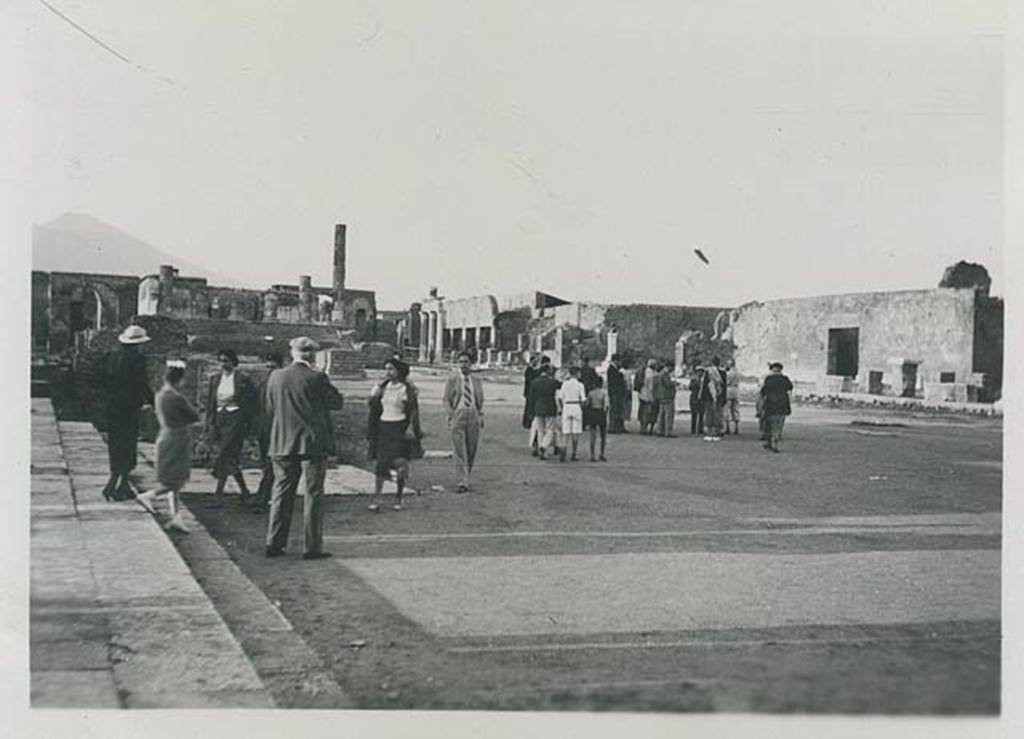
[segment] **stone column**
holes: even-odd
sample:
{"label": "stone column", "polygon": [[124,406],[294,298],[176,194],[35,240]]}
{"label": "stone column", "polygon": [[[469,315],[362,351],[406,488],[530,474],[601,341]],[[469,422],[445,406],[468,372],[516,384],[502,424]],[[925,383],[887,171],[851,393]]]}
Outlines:
{"label": "stone column", "polygon": [[299,320],[302,322],[312,322],[313,318],[313,298],[311,286],[311,277],[307,275],[301,275],[299,278]]}
{"label": "stone column", "polygon": [[263,305],[263,320],[269,321],[273,321],[277,319],[278,299],[277,294],[271,291],[264,294]]}
{"label": "stone column", "polygon": [[562,366],[563,348],[563,328],[557,327],[555,335],[555,356],[553,361],[553,365],[559,368]]}
{"label": "stone column", "polygon": [[245,315],[243,310],[244,304],[243,296],[236,294],[232,294],[229,298],[230,302],[229,307],[229,318],[232,320],[245,320]]}
{"label": "stone column", "polygon": [[438,337],[438,312],[433,311],[429,313],[428,334],[428,347],[429,361],[433,363],[438,357],[437,349]]}
{"label": "stone column", "polygon": [[174,283],[174,267],[170,265],[161,265],[159,269],[159,284],[157,306],[157,314],[162,315],[170,315],[172,312],[172,303]]}
{"label": "stone column", "polygon": [[429,320],[427,312],[421,311],[419,315],[420,319],[419,348],[419,358],[421,362],[429,362],[428,343],[428,326]]}
{"label": "stone column", "polygon": [[444,314],[439,310],[435,315],[436,322],[435,329],[435,356],[439,359],[443,359],[444,355]]}

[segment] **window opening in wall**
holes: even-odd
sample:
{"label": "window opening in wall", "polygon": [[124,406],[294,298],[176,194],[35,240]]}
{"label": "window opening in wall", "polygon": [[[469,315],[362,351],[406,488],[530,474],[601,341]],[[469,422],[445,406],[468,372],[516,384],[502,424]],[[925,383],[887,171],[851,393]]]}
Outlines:
{"label": "window opening in wall", "polygon": [[940,372],[940,383],[955,383],[956,379],[955,380],[956,376],[955,372]]}
{"label": "window opening in wall", "polygon": [[835,328],[829,330],[828,359],[828,374],[849,377],[855,377],[858,373],[859,347],[859,328]]}
{"label": "window opening in wall", "polygon": [[884,375],[882,371],[869,371],[869,394],[880,395],[883,393],[883,377]]}
{"label": "window opening in wall", "polygon": [[361,308],[356,310],[355,315],[355,325],[357,331],[362,331],[366,324],[367,316],[366,310]]}

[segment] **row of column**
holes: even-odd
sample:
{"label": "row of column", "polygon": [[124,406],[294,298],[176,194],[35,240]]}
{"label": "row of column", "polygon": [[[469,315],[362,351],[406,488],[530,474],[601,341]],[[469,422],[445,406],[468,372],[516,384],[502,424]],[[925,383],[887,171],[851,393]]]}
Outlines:
{"label": "row of column", "polygon": [[420,311],[420,324],[419,361],[431,363],[442,356],[443,350],[442,338],[443,326],[443,318],[439,311]]}

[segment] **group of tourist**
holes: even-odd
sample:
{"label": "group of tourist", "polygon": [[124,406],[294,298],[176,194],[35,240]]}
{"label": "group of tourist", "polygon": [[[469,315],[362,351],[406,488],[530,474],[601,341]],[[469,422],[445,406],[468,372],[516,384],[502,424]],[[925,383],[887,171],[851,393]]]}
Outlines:
{"label": "group of tourist", "polygon": [[[300,478],[305,481],[303,558],[316,560],[330,555],[322,549],[322,505],[327,458],[336,453],[331,411],[343,407],[342,395],[313,363],[318,346],[311,338],[299,337],[290,342],[291,363],[284,367],[281,355],[267,355],[267,375],[258,383],[238,369],[239,357],[230,347],[218,352],[219,370],[211,376],[206,392],[205,439],[216,450],[211,468],[216,484],[211,507],[221,507],[229,479],[238,486],[240,498],[257,512],[270,512],[264,553],[271,558],[284,553]],[[590,462],[607,462],[607,435],[627,433],[626,421],[631,415],[633,392],[638,396],[637,418],[641,434],[673,437],[677,387],[685,383],[690,393],[691,432],[714,442],[724,434],[739,434],[738,377],[732,362],[723,368],[717,356],[707,365],[693,364],[686,378],[675,377],[672,363],[650,359],[630,376],[617,353],[610,358],[605,381],[587,359],[557,372],[548,356],[533,357],[525,371],[523,423],[532,455],[542,460],[578,461],[581,436],[588,432]],[[121,349],[108,357],[104,369],[110,477],[102,493],[109,500],[135,499],[152,513],[156,497],[167,495],[172,516],[167,528],[186,531],[177,495],[191,475],[192,455],[190,428],[200,417],[180,390],[187,369],[184,361],[167,361],[162,389],[154,396],[147,381],[146,357],[138,350],[149,338],[144,328],[130,325],[119,337]],[[423,456],[418,389],[408,378],[410,367],[396,355],[386,362],[384,378],[370,389],[367,431],[370,458],[374,461],[375,498],[368,508],[377,512],[384,482],[393,475],[398,490],[392,508],[400,512],[411,461]],[[484,390],[468,352],[458,354],[456,370],[446,380],[442,402],[448,426],[457,478],[456,492],[467,493],[484,423]],[[757,413],[765,448],[778,452],[785,419],[789,413],[792,384],[776,361],[758,391]],[[127,477],[135,465],[140,411],[153,404],[160,427],[156,443],[156,488],[135,496]],[[250,492],[242,471],[242,448],[249,433],[255,432],[260,454],[261,481],[255,495]]]}
{"label": "group of tourist", "polygon": [[[634,392],[638,400],[637,417],[640,434],[674,438],[677,390],[684,386],[689,393],[690,435],[701,435],[708,442],[720,441],[723,435],[738,435],[740,431],[739,376],[731,359],[724,367],[716,355],[709,364],[693,363],[684,377],[676,376],[673,362],[650,358],[630,375],[619,354],[612,354],[607,367],[607,391],[602,379],[585,357],[580,365],[556,372],[548,356],[533,356],[524,372],[524,401],[523,426],[528,429],[528,444],[532,455],[547,460],[549,451],[563,461],[576,459],[580,431],[590,429],[590,461],[605,461],[606,435],[627,433],[626,420],[630,418]],[[789,395],[793,388],[789,379],[782,374],[783,364],[773,361],[757,392],[757,412],[760,435],[766,449],[778,452],[785,417],[791,413]],[[595,456],[595,443],[600,439],[600,456]]]}

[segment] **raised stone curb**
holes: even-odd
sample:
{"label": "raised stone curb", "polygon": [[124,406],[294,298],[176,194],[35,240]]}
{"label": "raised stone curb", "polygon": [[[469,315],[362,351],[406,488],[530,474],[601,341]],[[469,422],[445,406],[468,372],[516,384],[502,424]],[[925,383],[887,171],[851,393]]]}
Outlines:
{"label": "raised stone curb", "polygon": [[31,555],[30,624],[31,702],[35,708],[71,708],[272,707],[272,700],[240,646],[156,522],[136,504],[103,502],[106,450],[101,438],[88,424],[57,424],[49,399],[32,400]]}

